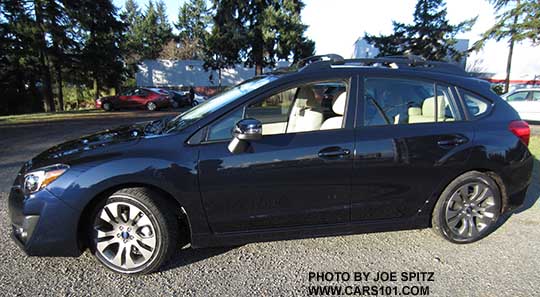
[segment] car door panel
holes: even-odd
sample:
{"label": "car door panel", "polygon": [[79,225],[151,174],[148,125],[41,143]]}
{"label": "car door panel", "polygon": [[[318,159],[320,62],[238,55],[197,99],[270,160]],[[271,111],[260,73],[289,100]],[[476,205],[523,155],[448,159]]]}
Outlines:
{"label": "car door panel", "polygon": [[436,189],[440,187],[440,181],[446,180],[450,177],[458,175],[469,157],[469,152],[466,148],[470,146],[474,137],[472,128],[469,123],[463,122],[453,123],[431,123],[427,124],[371,127],[356,130],[356,153],[352,180],[351,221],[391,218],[412,217],[429,200]]}
{"label": "car door panel", "polygon": [[264,136],[261,140],[252,143],[252,153],[232,154],[228,151],[226,142],[202,145],[199,154],[199,165],[201,193],[204,206],[207,212],[209,223],[214,232],[231,232],[270,228],[276,228],[337,223],[347,223],[349,219],[351,160],[350,156],[319,156],[319,152],[331,147],[345,148],[352,151],[354,145],[352,128],[338,130]]}

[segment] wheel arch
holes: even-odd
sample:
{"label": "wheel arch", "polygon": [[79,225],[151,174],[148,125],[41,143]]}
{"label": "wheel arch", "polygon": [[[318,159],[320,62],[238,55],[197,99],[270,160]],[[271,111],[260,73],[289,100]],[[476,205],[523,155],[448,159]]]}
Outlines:
{"label": "wheel arch", "polygon": [[147,188],[160,194],[176,206],[175,212],[180,224],[180,228],[188,233],[181,239],[187,241],[192,242],[191,235],[192,237],[192,231],[190,219],[187,211],[178,199],[173,195],[167,191],[155,185],[147,183],[122,183],[110,187],[103,190],[94,196],[84,207],[79,218],[77,226],[77,238],[79,249],[82,251],[88,247],[87,239],[85,235],[85,231],[89,226],[92,212],[98,204],[118,190],[129,188]]}
{"label": "wheel arch", "polygon": [[431,220],[433,216],[433,212],[437,202],[439,200],[442,193],[448,186],[452,182],[459,177],[469,172],[479,172],[485,174],[494,180],[498,188],[501,195],[501,213],[508,209],[509,205],[509,196],[507,192],[506,187],[502,179],[498,173],[493,169],[482,167],[477,168],[473,168],[464,170],[457,174],[444,181],[435,191],[431,196],[432,198],[426,203],[424,208],[419,208],[419,214],[427,212],[430,226],[431,226]]}

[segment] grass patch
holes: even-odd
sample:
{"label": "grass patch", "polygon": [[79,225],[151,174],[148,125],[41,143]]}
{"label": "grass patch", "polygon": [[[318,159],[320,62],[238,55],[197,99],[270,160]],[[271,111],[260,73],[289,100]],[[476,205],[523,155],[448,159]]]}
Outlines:
{"label": "grass patch", "polygon": [[77,118],[90,117],[98,116],[104,113],[104,110],[90,109],[85,110],[77,110],[57,112],[44,113],[24,114],[18,115],[0,116],[0,125],[9,124],[16,124],[36,122],[49,121],[61,120]]}
{"label": "grass patch", "polygon": [[530,138],[529,149],[531,152],[536,158],[536,159],[540,159],[540,136],[533,136]]}

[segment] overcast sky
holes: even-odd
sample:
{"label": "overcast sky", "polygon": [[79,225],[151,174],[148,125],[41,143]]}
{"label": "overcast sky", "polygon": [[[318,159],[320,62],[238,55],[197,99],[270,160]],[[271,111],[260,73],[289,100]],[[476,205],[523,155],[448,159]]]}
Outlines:
{"label": "overcast sky", "polygon": [[[413,17],[414,7],[417,0],[303,0],[306,6],[302,12],[302,20],[308,26],[307,36],[316,42],[316,54],[335,53],[350,58],[353,51],[354,42],[366,32],[370,34],[388,34],[392,32],[392,20],[411,24]],[[477,21],[470,32],[459,34],[458,38],[469,39],[470,44],[479,39],[480,35],[495,22],[495,14],[490,4],[485,0],[447,0],[448,19],[453,24],[478,16]],[[508,47],[506,42],[498,42],[490,41],[480,54],[473,54],[468,60],[468,65],[479,57],[483,60],[483,65],[490,71],[504,76]],[[531,47],[526,44],[516,46],[516,52],[514,60],[515,68],[528,75],[540,69],[540,63],[537,59],[533,61],[529,58],[540,54],[540,49]],[[176,22],[179,8],[185,1],[181,0],[165,0],[170,21]],[[122,8],[125,0],[114,0],[115,5]],[[146,7],[148,0],[137,0],[141,7]]]}

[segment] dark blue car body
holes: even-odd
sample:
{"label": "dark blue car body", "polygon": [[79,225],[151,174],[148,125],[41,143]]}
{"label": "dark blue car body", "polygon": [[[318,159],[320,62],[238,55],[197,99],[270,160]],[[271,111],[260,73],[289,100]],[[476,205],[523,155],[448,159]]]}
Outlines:
{"label": "dark blue car body", "polygon": [[[520,119],[517,113],[482,81],[461,75],[427,70],[405,69],[390,69],[379,67],[331,67],[323,63],[302,71],[270,75],[276,76],[275,80],[227,105],[178,132],[159,134],[145,132],[145,123],[130,125],[102,132],[56,146],[36,157],[23,166],[11,190],[9,201],[14,237],[27,254],[49,256],[78,256],[85,247],[81,229],[95,201],[120,188],[138,186],[151,188],[174,201],[187,219],[192,247],[235,245],[248,242],[428,227],[437,197],[454,178],[467,171],[494,172],[503,196],[503,212],[522,205],[531,176],[533,159],[525,144],[508,129],[509,122]],[[349,98],[343,129],[337,130],[275,135],[253,142],[253,153],[232,154],[227,150],[228,141],[205,142],[207,126],[235,108],[262,96],[300,83],[329,79],[345,79],[350,83]],[[449,85],[461,119],[453,122],[407,125],[365,126],[364,81],[370,77],[417,79]],[[52,164],[69,164],[70,169],[43,190],[26,196],[22,188],[24,173]],[[470,92],[490,102],[490,110],[482,117],[472,119],[462,97],[462,92]],[[333,146],[348,148],[351,154],[344,158],[322,159],[317,152]],[[441,142],[458,136],[468,140],[456,146],[440,146]]]}

